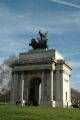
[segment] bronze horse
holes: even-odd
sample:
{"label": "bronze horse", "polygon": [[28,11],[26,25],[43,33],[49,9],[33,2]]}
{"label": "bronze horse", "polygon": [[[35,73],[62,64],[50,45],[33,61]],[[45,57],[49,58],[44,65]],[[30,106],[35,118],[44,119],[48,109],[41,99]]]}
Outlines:
{"label": "bronze horse", "polygon": [[48,48],[47,41],[49,39],[46,38],[48,33],[47,32],[45,33],[41,33],[41,31],[39,31],[39,33],[40,37],[36,39],[38,40],[37,42],[35,39],[31,39],[31,44],[30,42],[29,46],[32,46],[34,50],[35,49],[44,49]]}

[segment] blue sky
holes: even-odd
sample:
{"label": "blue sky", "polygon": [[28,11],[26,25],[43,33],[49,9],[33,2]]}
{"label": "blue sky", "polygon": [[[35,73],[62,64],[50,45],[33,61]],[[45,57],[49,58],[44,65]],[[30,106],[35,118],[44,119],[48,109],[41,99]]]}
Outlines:
{"label": "blue sky", "polygon": [[28,50],[32,48],[28,46],[29,42],[30,42],[31,38],[35,38],[38,37],[38,32],[39,30],[44,31],[42,32],[48,31],[48,44],[50,49],[56,49],[63,54],[66,60],[73,66],[72,79],[72,87],[77,89],[80,90],[80,0],[0,0],[0,65],[3,61],[3,60],[13,54],[17,54],[17,55],[21,52],[29,51]]}

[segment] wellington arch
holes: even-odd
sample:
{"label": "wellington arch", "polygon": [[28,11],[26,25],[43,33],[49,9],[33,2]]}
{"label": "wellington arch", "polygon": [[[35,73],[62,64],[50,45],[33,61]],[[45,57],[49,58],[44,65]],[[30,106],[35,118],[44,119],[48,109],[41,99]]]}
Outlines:
{"label": "wellington arch", "polygon": [[61,107],[70,107],[71,105],[71,74],[72,68],[65,60],[62,54],[60,54],[57,50],[53,49],[49,50],[47,45],[47,41],[46,36],[47,38],[47,33],[42,33],[39,31],[40,36],[38,39],[39,42],[35,41],[33,38],[30,45],[33,47],[33,50],[29,50],[28,52],[22,53],[19,54],[19,60],[18,60],[11,64],[12,69],[12,73],[11,92],[11,99],[10,103],[14,105],[18,105],[37,106],[42,106]]}

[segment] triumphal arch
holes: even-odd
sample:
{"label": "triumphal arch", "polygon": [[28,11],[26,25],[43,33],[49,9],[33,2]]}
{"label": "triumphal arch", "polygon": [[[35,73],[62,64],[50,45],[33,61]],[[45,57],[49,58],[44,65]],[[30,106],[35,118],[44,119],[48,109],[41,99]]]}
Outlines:
{"label": "triumphal arch", "polygon": [[18,105],[23,105],[43,106],[62,107],[70,107],[71,105],[71,73],[72,67],[65,61],[63,56],[56,50],[54,49],[50,50],[48,49],[47,40],[47,33],[41,33],[41,31],[39,31],[39,33],[40,37],[37,40],[37,41],[34,39],[32,39],[30,44],[29,45],[33,47],[33,50],[29,50],[28,52],[22,53],[19,54],[19,60],[18,60],[11,64],[12,70],[12,74],[11,91],[11,104]]}

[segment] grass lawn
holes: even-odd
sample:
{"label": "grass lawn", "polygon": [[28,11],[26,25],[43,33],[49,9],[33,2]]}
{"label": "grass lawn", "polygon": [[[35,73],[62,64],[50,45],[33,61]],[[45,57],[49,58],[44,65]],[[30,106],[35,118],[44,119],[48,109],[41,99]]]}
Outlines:
{"label": "grass lawn", "polygon": [[31,107],[33,106],[28,107],[24,106],[26,107],[16,106],[4,105],[0,105],[0,120],[80,120],[80,109],[71,109],[73,108],[69,109],[56,108],[46,107]]}

